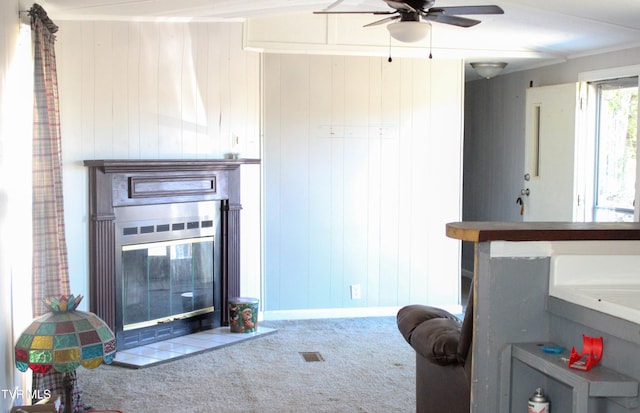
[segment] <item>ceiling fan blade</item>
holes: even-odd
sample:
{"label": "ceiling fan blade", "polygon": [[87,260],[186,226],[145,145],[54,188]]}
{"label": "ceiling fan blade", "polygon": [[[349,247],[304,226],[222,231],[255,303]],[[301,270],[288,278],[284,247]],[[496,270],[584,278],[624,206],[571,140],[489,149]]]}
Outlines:
{"label": "ceiling fan blade", "polygon": [[343,2],[345,0],[335,0],[335,1],[324,9],[321,11],[329,11],[331,10]]}
{"label": "ceiling fan blade", "polygon": [[409,4],[403,1],[391,0],[382,0],[386,3],[391,7],[397,10],[416,12],[417,10]]}
{"label": "ceiling fan blade", "polygon": [[477,25],[482,21],[456,16],[451,16],[438,13],[427,13],[423,18],[426,20],[463,27],[471,27]]}
{"label": "ceiling fan blade", "polygon": [[398,19],[402,17],[399,15],[395,15],[397,16],[393,16],[382,19],[365,25],[362,27],[369,27],[378,25],[390,22]]}
{"label": "ceiling fan blade", "polygon": [[472,15],[483,14],[487,15],[492,14],[504,14],[503,9],[498,6],[494,5],[480,5],[476,6],[461,6],[443,7],[431,8],[428,12],[441,12],[448,16],[455,15]]}
{"label": "ceiling fan blade", "polygon": [[363,14],[384,15],[389,15],[397,13],[396,11],[332,11],[326,10],[328,11],[314,11],[313,14]]}

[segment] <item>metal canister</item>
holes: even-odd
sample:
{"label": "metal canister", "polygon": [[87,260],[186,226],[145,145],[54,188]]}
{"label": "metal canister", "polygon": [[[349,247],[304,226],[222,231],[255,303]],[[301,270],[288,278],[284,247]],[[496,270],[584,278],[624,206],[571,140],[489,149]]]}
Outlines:
{"label": "metal canister", "polygon": [[537,388],[535,393],[529,398],[528,403],[528,413],[550,413],[549,406],[549,401],[543,393],[541,388]]}

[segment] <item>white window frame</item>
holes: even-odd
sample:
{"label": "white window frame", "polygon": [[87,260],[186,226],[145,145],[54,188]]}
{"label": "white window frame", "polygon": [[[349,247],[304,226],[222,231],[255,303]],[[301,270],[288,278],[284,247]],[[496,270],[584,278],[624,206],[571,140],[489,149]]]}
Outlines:
{"label": "white window frame", "polygon": [[[579,133],[582,138],[578,140],[583,143],[578,151],[576,160],[579,164],[579,170],[584,178],[580,185],[584,190],[583,212],[585,221],[593,221],[593,211],[594,197],[593,190],[595,183],[595,132],[594,128],[595,110],[595,104],[588,104],[595,101],[596,96],[595,88],[589,86],[588,82],[604,81],[618,78],[638,76],[640,83],[640,64],[622,67],[612,68],[579,73],[578,79],[581,84],[580,95],[582,109],[580,118]],[[640,167],[636,167],[635,198],[640,204]],[[640,205],[635,205],[634,210],[634,221],[640,221]],[[638,145],[636,156],[640,161],[640,145]],[[638,127],[640,131],[640,115]]]}

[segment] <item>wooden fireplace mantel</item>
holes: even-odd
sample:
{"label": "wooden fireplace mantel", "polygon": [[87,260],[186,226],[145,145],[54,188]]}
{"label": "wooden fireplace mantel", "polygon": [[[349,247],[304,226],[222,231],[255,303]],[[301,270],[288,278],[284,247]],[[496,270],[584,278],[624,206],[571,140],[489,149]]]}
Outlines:
{"label": "wooden fireplace mantel", "polygon": [[234,169],[243,164],[259,164],[261,159],[186,159],[182,160],[178,159],[150,159],[146,160],[126,159],[111,159],[109,160],[84,160],[84,166],[92,168],[98,168],[107,173],[130,172],[157,172],[188,171],[200,171],[213,170]]}
{"label": "wooden fireplace mantel", "polygon": [[[104,159],[83,161],[89,172],[89,210],[90,310],[98,315],[113,329],[116,323],[115,294],[116,264],[116,219],[115,208],[126,206],[217,200],[221,201],[222,285],[222,308],[226,308],[228,297],[240,296],[240,212],[242,208],[240,201],[240,167],[244,164],[260,164],[260,159],[155,159],[141,160]],[[228,324],[226,311],[222,311],[221,324]]]}

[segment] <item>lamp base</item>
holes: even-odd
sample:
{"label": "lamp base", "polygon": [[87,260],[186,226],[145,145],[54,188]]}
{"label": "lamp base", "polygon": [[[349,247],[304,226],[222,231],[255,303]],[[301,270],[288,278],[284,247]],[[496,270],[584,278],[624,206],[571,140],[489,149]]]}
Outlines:
{"label": "lamp base", "polygon": [[63,379],[64,395],[63,403],[64,407],[64,413],[73,413],[73,393],[74,381],[75,379],[70,372],[66,372]]}

